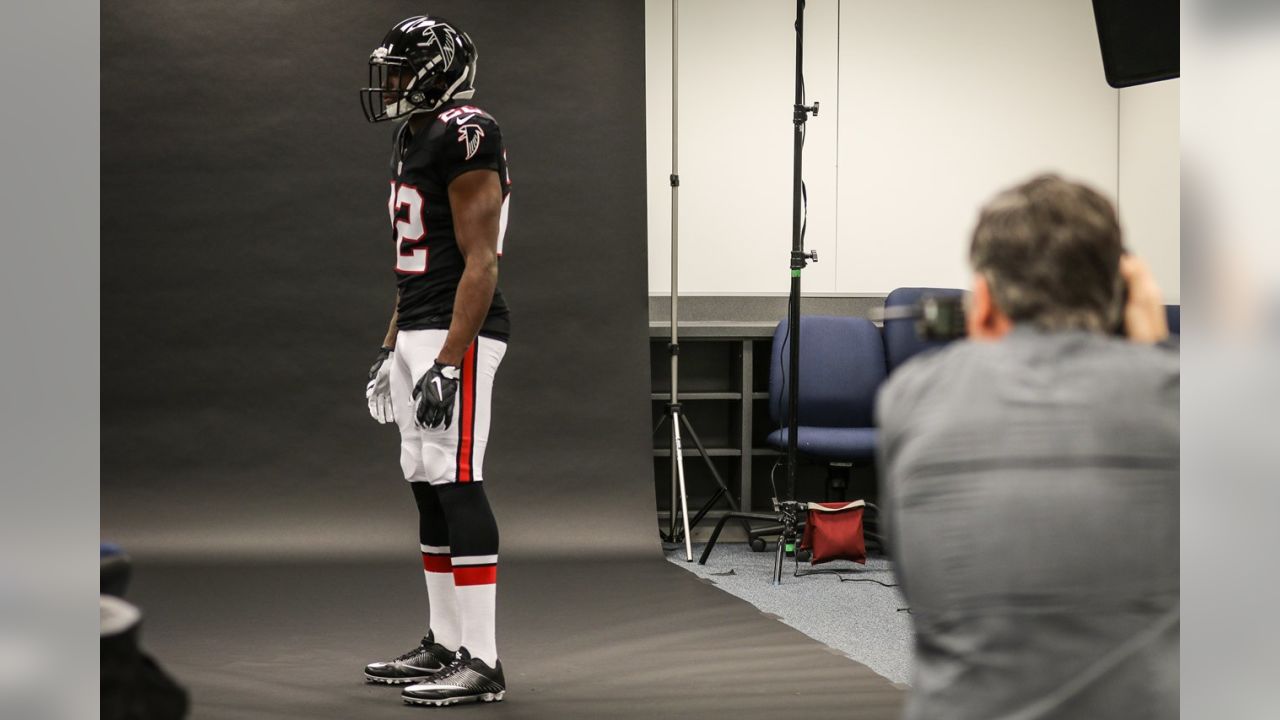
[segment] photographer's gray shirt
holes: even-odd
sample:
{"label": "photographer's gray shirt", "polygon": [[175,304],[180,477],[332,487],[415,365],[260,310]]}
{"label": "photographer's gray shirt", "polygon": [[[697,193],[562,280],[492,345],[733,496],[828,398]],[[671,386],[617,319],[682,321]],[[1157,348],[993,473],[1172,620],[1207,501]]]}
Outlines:
{"label": "photographer's gray shirt", "polygon": [[1021,326],[998,342],[960,342],[912,360],[892,375],[877,397],[882,500],[891,553],[916,629],[916,666],[906,717],[916,719],[1177,718],[1179,557],[1179,364],[1176,352],[1083,332],[1045,333]]}

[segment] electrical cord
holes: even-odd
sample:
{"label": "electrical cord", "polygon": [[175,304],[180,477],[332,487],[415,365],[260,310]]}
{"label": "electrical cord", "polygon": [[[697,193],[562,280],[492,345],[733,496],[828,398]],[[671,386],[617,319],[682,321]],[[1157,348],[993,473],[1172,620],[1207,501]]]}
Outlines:
{"label": "electrical cord", "polygon": [[887,588],[895,588],[900,586],[898,584],[888,583],[872,578],[849,578],[843,577],[842,573],[853,572],[884,572],[889,570],[874,570],[860,571],[855,568],[809,570],[801,573],[799,569],[799,559],[797,555],[795,559],[794,577],[804,577],[810,575],[833,575],[837,577],[840,582],[865,582],[874,583]]}
{"label": "electrical cord", "polygon": [[[800,245],[803,250],[807,227],[807,186],[801,178],[801,192],[802,210],[800,232]],[[783,398],[787,397],[787,384],[790,373],[786,371],[782,378],[782,390],[774,409],[776,415],[780,418],[784,417],[780,405]],[[791,330],[789,321],[781,343],[781,357],[786,357]],[[801,106],[807,102],[807,93],[803,73],[799,77],[801,92]],[[807,122],[800,124],[801,150],[803,150],[807,133]],[[794,300],[789,293],[787,317],[791,317]],[[775,497],[777,497],[777,490],[771,470],[771,483],[773,487]],[[793,432],[788,426],[788,433]]]}
{"label": "electrical cord", "polygon": [[776,482],[776,471],[782,464],[782,459],[780,456],[775,462],[772,468],[771,468],[769,477],[774,498],[779,498]]}
{"label": "electrical cord", "polygon": [[802,181],[801,184],[802,209],[800,235],[802,249],[803,249],[807,228],[807,185]]}
{"label": "electrical cord", "polygon": [[[782,359],[788,357],[787,353],[791,330],[789,319],[791,316],[791,311],[794,300],[789,293],[788,300],[788,309],[787,313],[788,321],[781,343],[779,358],[781,364]],[[787,385],[789,372],[782,372],[782,382],[781,391],[775,404],[775,414],[779,419],[784,421],[790,419],[783,414],[781,405],[784,399],[787,398]]]}
{"label": "electrical cord", "polygon": [[[807,187],[802,177],[801,182],[802,213],[800,233],[801,249],[804,249],[804,242],[807,226]],[[800,74],[801,98],[801,106],[807,106],[807,93],[803,73]],[[800,143],[802,152],[807,138],[807,117],[806,121],[801,123],[800,128]]]}

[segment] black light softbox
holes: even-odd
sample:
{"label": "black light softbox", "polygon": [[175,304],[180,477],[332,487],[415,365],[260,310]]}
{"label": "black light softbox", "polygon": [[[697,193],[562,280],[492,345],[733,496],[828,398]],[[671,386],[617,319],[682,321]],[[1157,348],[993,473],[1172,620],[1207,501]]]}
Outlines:
{"label": "black light softbox", "polygon": [[1107,82],[1114,88],[1125,87],[1179,77],[1179,0],[1092,0]]}

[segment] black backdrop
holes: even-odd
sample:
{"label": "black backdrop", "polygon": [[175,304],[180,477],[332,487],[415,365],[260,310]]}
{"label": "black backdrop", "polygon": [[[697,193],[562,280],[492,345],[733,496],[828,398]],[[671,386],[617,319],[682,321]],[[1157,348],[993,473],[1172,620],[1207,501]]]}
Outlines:
{"label": "black backdrop", "polygon": [[656,551],[649,419],[646,302],[643,3],[622,0],[462,1],[428,3],[254,0],[186,4],[117,0],[102,5],[102,530],[140,553],[369,553],[413,546],[414,513],[398,467],[396,430],[373,423],[363,406],[364,377],[393,304],[392,250],[385,212],[390,125],[368,126],[358,110],[356,88],[366,83],[366,57],[394,21],[426,11],[448,17],[469,32],[480,50],[477,102],[500,120],[509,149],[514,193],[500,283],[513,308],[514,338],[499,375],[486,478],[503,533],[503,552]]}

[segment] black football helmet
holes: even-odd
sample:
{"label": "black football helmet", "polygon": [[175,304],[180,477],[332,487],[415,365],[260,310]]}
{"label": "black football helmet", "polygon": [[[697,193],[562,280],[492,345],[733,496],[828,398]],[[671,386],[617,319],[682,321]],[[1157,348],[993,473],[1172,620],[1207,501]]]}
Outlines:
{"label": "black football helmet", "polygon": [[478,52],[468,35],[440,17],[414,16],[404,20],[394,26],[369,57],[369,86],[360,91],[364,113],[369,123],[405,117],[415,113],[433,111],[452,99],[468,99],[474,95]]}

